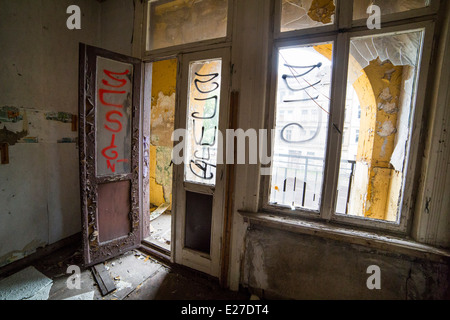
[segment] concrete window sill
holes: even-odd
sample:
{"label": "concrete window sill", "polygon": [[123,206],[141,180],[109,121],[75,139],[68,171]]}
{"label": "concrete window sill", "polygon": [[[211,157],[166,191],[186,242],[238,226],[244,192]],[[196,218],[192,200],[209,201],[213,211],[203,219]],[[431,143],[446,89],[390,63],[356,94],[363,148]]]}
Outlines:
{"label": "concrete window sill", "polygon": [[243,211],[239,211],[245,222],[249,223],[249,225],[257,225],[286,231],[296,233],[328,238],[338,241],[342,241],[353,244],[360,245],[375,249],[396,253],[438,262],[446,263],[450,263],[450,250],[442,249],[419,243],[410,239],[406,239],[387,235],[383,235],[373,232],[356,230],[349,227],[338,226],[323,222],[308,221],[298,218],[278,215],[267,213],[255,213]]}

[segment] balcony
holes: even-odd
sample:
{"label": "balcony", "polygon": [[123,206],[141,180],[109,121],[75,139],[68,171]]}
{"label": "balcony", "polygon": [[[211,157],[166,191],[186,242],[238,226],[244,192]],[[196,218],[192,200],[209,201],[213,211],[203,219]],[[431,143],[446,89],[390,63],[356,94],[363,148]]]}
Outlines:
{"label": "balcony", "polygon": [[[320,201],[322,190],[324,159],[319,157],[282,154],[275,154],[273,163],[270,202],[272,204],[294,208],[301,208],[313,210],[320,208]],[[356,162],[353,160],[343,160],[341,165],[338,189],[338,195],[336,207],[336,212],[348,214],[348,206],[350,199],[350,195]]]}

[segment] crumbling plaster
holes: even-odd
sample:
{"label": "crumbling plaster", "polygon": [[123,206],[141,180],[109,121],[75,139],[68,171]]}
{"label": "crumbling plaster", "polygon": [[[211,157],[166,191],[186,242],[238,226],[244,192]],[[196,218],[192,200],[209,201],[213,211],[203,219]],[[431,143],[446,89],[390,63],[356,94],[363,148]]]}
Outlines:
{"label": "crumbling plaster", "polygon": [[[449,299],[450,289],[448,278],[449,270],[448,264],[418,259],[399,254],[315,236],[299,234],[258,226],[252,226],[247,230],[246,239],[246,254],[243,264],[242,283],[261,298],[276,299],[324,299],[379,300],[384,299],[393,300],[416,299]],[[367,273],[367,268],[372,265],[380,267],[381,290],[371,290],[367,287],[366,283],[371,273]]]}
{"label": "crumbling plaster", "polygon": [[156,207],[166,203],[172,204],[172,169],[171,160],[173,144],[172,139],[172,132],[174,131],[176,86],[177,70],[177,59],[169,59],[152,63],[151,113],[150,120],[150,156],[149,161],[150,175],[149,179],[150,187],[150,205]]}

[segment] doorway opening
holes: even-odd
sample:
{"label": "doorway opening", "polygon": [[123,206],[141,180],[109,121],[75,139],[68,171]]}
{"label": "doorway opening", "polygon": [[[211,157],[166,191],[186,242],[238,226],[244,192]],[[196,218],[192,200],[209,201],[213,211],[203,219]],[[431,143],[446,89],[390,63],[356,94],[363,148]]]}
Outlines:
{"label": "doorway opening", "polygon": [[144,238],[147,243],[166,253],[170,253],[172,241],[172,183],[173,175],[172,154],[173,144],[172,139],[172,135],[174,128],[176,97],[177,59],[170,59],[153,62],[151,68],[151,93],[150,132],[148,164],[149,186],[149,212],[147,212],[149,223],[149,228],[146,233],[148,236]]}

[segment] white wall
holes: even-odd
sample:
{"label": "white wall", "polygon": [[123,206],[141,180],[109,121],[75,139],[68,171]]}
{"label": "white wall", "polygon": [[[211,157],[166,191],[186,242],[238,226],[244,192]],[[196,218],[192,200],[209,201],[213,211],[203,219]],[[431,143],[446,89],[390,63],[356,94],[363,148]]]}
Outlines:
{"label": "white wall", "polygon": [[[14,124],[6,122],[0,124],[0,130],[5,126],[10,131],[16,132],[18,128],[28,128],[28,136],[38,137],[38,143],[18,143],[9,147],[9,164],[0,166],[0,266],[8,263],[34,252],[36,248],[51,244],[81,231],[78,149],[76,143],[56,143],[63,137],[77,137],[78,132],[72,132],[70,123],[45,120],[45,114],[52,111],[78,115],[78,78],[79,42],[104,48],[130,55],[133,28],[134,0],[112,0],[102,3],[91,0],[0,0],[0,41],[2,50],[0,62],[0,106],[14,106],[27,115],[27,119]],[[65,12],[69,5],[78,5],[81,10],[81,30],[68,30],[65,23],[70,15]]]}

